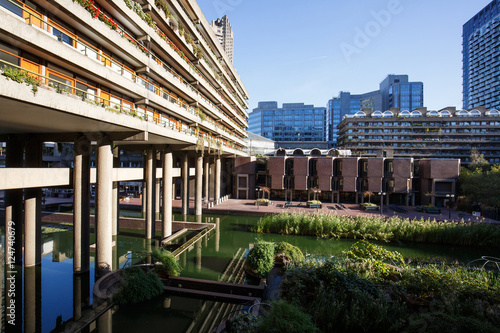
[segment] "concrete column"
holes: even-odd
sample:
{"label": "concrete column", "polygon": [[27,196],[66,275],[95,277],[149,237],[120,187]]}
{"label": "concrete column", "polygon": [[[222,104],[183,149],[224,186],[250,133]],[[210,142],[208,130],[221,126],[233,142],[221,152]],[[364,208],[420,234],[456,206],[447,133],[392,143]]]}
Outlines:
{"label": "concrete column", "polygon": [[189,161],[187,153],[184,153],[182,161],[181,169],[182,177],[182,190],[181,194],[182,206],[182,214],[187,215],[189,210]]}
{"label": "concrete column", "polygon": [[209,195],[210,192],[209,191],[210,185],[209,187],[210,179],[210,157],[206,157],[205,159],[204,174],[204,193],[203,195],[206,203],[207,201],[207,204],[210,200]]}
{"label": "concrete column", "polygon": [[[22,264],[23,248],[23,194],[22,190],[5,190],[5,232],[6,236],[5,247],[5,260],[6,264]],[[23,167],[23,148],[21,136],[17,135],[10,135],[6,143],[7,152],[6,155],[6,168],[19,168]]]}
{"label": "concrete column", "polygon": [[203,179],[203,157],[201,153],[196,156],[195,178],[196,176],[195,183],[195,215],[200,216],[202,215],[202,207],[203,201],[202,203]]}
{"label": "concrete column", "polygon": [[112,214],[112,236],[116,236],[118,233],[119,208],[119,182],[113,182],[112,185],[112,204],[111,208]]}
{"label": "concrete column", "polygon": [[112,315],[114,310],[111,308],[97,318],[96,323],[97,332],[102,333],[109,333],[113,332]]}
{"label": "concrete column", "polygon": [[202,239],[201,239],[195,244],[196,250],[196,265],[197,271],[201,271],[202,265]]}
{"label": "concrete column", "polygon": [[74,252],[73,265],[74,273],[81,273],[89,271],[89,266],[90,252],[89,253],[90,240],[90,162],[91,149],[90,142],[83,136],[75,141],[74,150],[74,164],[73,173],[74,195],[74,209],[73,222],[74,226],[73,231],[74,238],[73,247]]}
{"label": "concrete column", "polygon": [[146,164],[146,228],[146,239],[153,239],[155,236],[155,201],[156,179],[156,157],[154,153],[154,148],[147,149]]}
{"label": "concrete column", "polygon": [[214,194],[214,201],[216,201],[220,198],[221,182],[221,161],[220,156],[216,156],[215,159],[215,175]]}
{"label": "concrete column", "polygon": [[[24,223],[25,227],[24,234],[24,266],[29,267],[37,265],[41,263],[41,250],[42,246],[41,241],[41,197],[42,193],[41,188],[30,188],[24,190],[25,202],[25,206]],[[25,143],[25,167],[30,168],[40,168],[42,164],[42,142],[31,136],[27,136]]]}
{"label": "concrete column", "polygon": [[[146,201],[147,199],[146,182],[142,182],[142,202],[141,200],[142,208],[142,217],[146,218],[146,210],[147,212],[146,206],[147,208]],[[145,168],[146,163],[146,159],[144,159],[143,162],[143,167]]]}
{"label": "concrete column", "polygon": [[[116,236],[118,234],[119,224],[119,188],[120,182],[116,181],[117,182],[113,182],[112,196],[112,203],[113,201],[112,208],[112,236]],[[118,147],[113,148],[113,168],[121,168],[120,161],[120,151]]]}
{"label": "concrete column", "polygon": [[218,217],[216,218],[215,219],[216,228],[215,239],[215,251],[218,252],[219,252],[220,244],[220,218]]}
{"label": "concrete column", "polygon": [[[41,293],[41,267],[26,267],[24,271],[24,332],[41,332],[41,316],[42,310]],[[19,320],[19,326],[21,326],[21,318],[15,318]]]}
{"label": "concrete column", "polygon": [[102,276],[111,271],[112,265],[112,213],[110,208],[112,204],[112,174],[113,166],[112,143],[113,142],[106,136],[97,141],[97,169],[96,192],[96,276]]}
{"label": "concrete column", "polygon": [[163,224],[162,229],[162,238],[169,237],[172,233],[172,201],[173,165],[173,161],[172,152],[166,151],[164,149],[163,164],[163,187],[162,200],[163,198],[162,207],[162,219]]}
{"label": "concrete column", "polygon": [[90,298],[90,277],[88,272],[83,274],[74,275],[73,280],[73,320],[77,321],[81,319],[83,310],[89,306]]}
{"label": "concrete column", "polygon": [[[155,220],[160,220],[160,209],[161,191],[161,183],[160,179],[156,179],[156,182],[155,187],[156,185],[155,192]],[[156,163],[156,158],[155,161]]]}

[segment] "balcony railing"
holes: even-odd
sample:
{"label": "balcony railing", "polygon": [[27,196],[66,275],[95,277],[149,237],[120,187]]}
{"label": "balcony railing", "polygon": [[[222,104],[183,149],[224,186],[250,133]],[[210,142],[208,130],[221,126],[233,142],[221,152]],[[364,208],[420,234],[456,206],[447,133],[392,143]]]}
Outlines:
{"label": "balcony railing", "polygon": [[[173,96],[173,95],[161,87],[144,78],[139,79],[139,83],[135,80],[141,76],[131,69],[120,63],[94,46],[49,19],[45,20],[42,15],[31,8],[15,0],[6,0],[11,3],[13,7],[8,9],[17,15],[21,14],[28,24],[33,25],[42,29],[44,24],[46,24],[48,32],[54,34],[61,41],[73,47],[78,50],[83,54],[102,63],[106,67],[110,68],[117,73],[144,86],[146,80],[150,91],[157,92],[163,91],[168,95]],[[229,115],[211,102],[170,67],[154,54],[146,49],[142,44],[127,33],[109,17],[102,13],[102,15],[96,17],[105,22],[122,37],[126,39],[157,62],[163,69],[171,74],[176,79],[191,90],[218,112],[225,115],[228,121],[243,131],[246,130],[230,118]],[[180,106],[190,113],[195,114],[195,109],[189,106],[185,102],[174,96],[178,102]],[[211,123],[217,123],[211,117]],[[231,133],[229,129],[225,129],[226,132]],[[173,47],[178,48],[170,41]],[[111,26],[109,22],[114,22]],[[15,12],[16,8],[19,12]],[[93,5],[93,8],[98,8]],[[214,90],[218,93],[215,87]],[[218,126],[225,127],[219,124]]]}
{"label": "balcony railing", "polygon": [[[63,74],[53,70],[49,70],[48,76],[39,73],[41,66],[28,60],[10,53],[8,55],[18,58],[20,63],[30,65],[33,70],[23,68],[19,66],[0,59],[5,76],[5,67],[13,68],[26,73],[31,77],[35,78],[37,85],[43,85],[53,89],[57,92],[76,96],[83,101],[97,106],[100,105],[109,111],[126,114],[134,117],[138,117],[142,119],[176,131],[201,138],[207,142],[211,142],[238,150],[242,150],[242,147],[233,143],[214,136],[195,127],[185,124],[178,120],[159,113],[146,107],[137,105],[129,101],[110,94],[88,84],[69,77]],[[76,83],[85,88],[86,89],[77,88]],[[9,53],[1,49],[1,52]]]}

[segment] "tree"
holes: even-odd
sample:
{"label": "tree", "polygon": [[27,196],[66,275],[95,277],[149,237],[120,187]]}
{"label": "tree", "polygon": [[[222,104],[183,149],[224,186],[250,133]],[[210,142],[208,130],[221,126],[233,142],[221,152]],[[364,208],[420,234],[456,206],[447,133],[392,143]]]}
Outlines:
{"label": "tree", "polygon": [[484,171],[488,170],[490,166],[488,162],[484,157],[484,155],[479,153],[477,149],[473,149],[471,150],[469,167],[471,170],[475,170],[480,169]]}
{"label": "tree", "polygon": [[368,197],[369,201],[370,204],[371,202],[371,196],[375,195],[374,194],[374,193],[370,191],[367,191],[363,192],[364,197]]}

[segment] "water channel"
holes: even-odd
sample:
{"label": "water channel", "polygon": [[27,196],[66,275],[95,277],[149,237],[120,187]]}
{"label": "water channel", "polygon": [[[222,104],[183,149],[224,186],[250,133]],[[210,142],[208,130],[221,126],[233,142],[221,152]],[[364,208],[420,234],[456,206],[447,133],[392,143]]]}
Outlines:
{"label": "water channel", "polygon": [[[24,331],[33,326],[37,332],[58,331],[58,326],[73,317],[80,298],[88,304],[92,304],[92,289],[94,282],[94,270],[92,262],[90,272],[74,278],[72,268],[73,236],[71,230],[50,229],[43,236],[43,256],[41,266],[24,272],[22,281],[18,282],[17,290],[24,289],[24,300],[35,298],[36,310],[30,310],[26,305],[18,310],[23,314]],[[259,217],[204,215],[203,221],[217,224],[215,230],[178,257],[183,268],[181,276],[214,280],[218,280],[226,267],[237,252],[246,251],[257,238],[269,241],[285,241],[298,246],[307,254],[325,257],[333,256],[352,245],[357,240],[330,240],[311,237],[253,233],[248,230],[258,221]],[[113,307],[97,321],[92,323],[85,331],[96,332],[138,332],[147,327],[149,332],[165,331],[172,332],[202,332],[211,312],[218,311],[221,304],[195,299],[166,295],[162,295],[147,303],[121,308]],[[491,249],[421,244],[384,244],[387,249],[400,251],[406,257],[438,257],[466,262],[479,258],[484,255],[495,255]],[[127,265],[134,253],[139,253],[157,244],[147,244],[143,237],[127,235],[118,235],[114,251],[116,268]],[[183,220],[182,216],[175,216],[175,220]],[[21,315],[17,312],[17,320],[21,321]],[[194,216],[187,216],[187,220],[194,219]],[[18,271],[22,272],[22,267],[15,267]],[[2,241],[5,234],[1,228]]]}

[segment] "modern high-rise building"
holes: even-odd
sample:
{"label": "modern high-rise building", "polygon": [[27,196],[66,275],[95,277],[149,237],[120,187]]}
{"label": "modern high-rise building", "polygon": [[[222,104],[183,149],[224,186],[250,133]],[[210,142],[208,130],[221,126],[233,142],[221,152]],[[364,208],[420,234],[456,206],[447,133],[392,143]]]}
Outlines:
{"label": "modern high-rise building", "polygon": [[500,108],[500,79],[499,81],[500,68],[500,0],[495,0],[490,3],[466,23],[463,26],[463,108],[468,109],[483,106],[489,109],[496,109]]}
{"label": "modern high-rise building", "polygon": [[316,107],[302,103],[284,103],[280,109],[277,102],[271,102],[259,102],[258,106],[249,116],[249,131],[275,141],[277,146],[287,149],[295,148],[299,147],[308,149],[317,148],[326,148],[327,128],[326,107]]}
{"label": "modern high-rise building", "polygon": [[393,75],[389,75],[381,82],[378,90],[362,94],[351,94],[348,92],[340,92],[338,97],[330,99],[327,104],[328,114],[328,139],[330,147],[335,147],[337,142],[337,127],[345,116],[349,114],[354,114],[361,110],[369,108],[373,110],[387,110],[394,107],[404,110],[413,110],[423,106],[423,82],[410,82],[407,75]]}
{"label": "modern high-rise building", "polygon": [[226,53],[230,61],[233,62],[233,51],[234,47],[233,38],[233,31],[228,19],[225,14],[223,17],[216,20],[212,20],[211,26],[215,33],[219,41]]}

